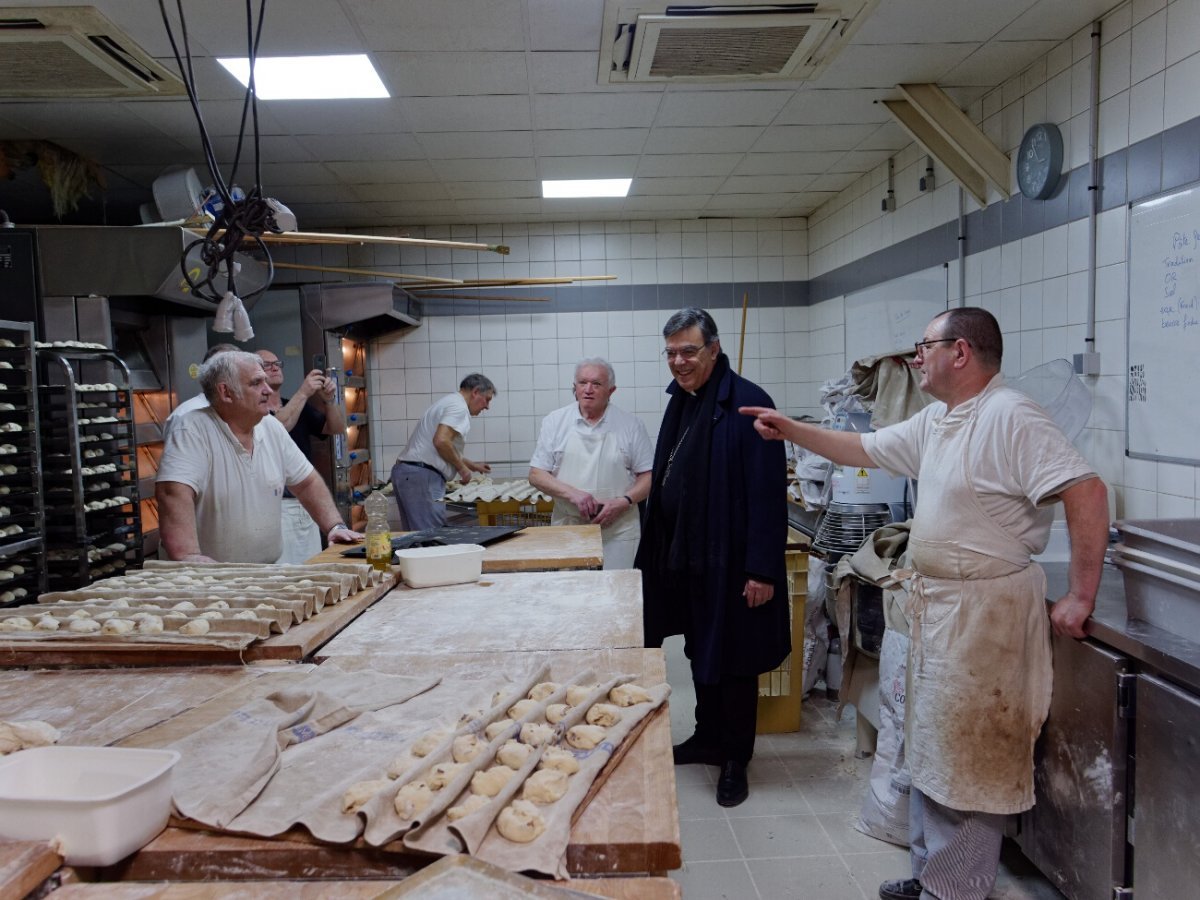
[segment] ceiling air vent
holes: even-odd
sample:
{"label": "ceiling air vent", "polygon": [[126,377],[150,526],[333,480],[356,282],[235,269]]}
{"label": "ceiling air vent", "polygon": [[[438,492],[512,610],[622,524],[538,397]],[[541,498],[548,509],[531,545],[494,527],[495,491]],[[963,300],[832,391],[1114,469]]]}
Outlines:
{"label": "ceiling air vent", "polygon": [[177,76],[159,64],[91,6],[0,9],[0,99],[60,99],[123,98],[182,95],[186,91]]}
{"label": "ceiling air vent", "polygon": [[725,82],[751,80],[804,80],[816,74],[848,40],[853,30],[879,0],[843,0],[835,7],[821,3],[766,4],[741,0],[715,5],[674,5],[634,0],[609,0],[605,12],[605,40],[612,42],[601,51],[599,79],[601,84],[684,82]]}

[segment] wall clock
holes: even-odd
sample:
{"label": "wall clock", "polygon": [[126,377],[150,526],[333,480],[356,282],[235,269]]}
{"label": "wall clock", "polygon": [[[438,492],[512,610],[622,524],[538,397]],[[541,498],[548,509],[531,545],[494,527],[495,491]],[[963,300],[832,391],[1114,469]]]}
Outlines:
{"label": "wall clock", "polygon": [[1023,195],[1032,199],[1045,199],[1051,196],[1057,187],[1062,173],[1063,155],[1063,143],[1060,129],[1052,123],[1042,123],[1031,126],[1026,132],[1019,147],[1016,169],[1018,187]]}

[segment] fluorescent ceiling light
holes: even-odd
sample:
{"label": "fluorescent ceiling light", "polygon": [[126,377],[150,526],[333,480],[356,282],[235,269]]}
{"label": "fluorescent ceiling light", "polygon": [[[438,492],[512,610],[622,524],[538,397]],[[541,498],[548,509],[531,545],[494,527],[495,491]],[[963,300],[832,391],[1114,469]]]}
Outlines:
{"label": "fluorescent ceiling light", "polygon": [[543,198],[576,198],[621,197],[627,196],[633,179],[619,179],[552,180],[542,180]]}
{"label": "fluorescent ceiling light", "polygon": [[[255,94],[261,100],[296,99],[330,99],[385,98],[390,96],[367,55],[350,55],[296,56],[292,57],[257,57],[255,67]],[[219,62],[246,87],[249,81],[249,59],[244,57],[232,58],[218,58]]]}

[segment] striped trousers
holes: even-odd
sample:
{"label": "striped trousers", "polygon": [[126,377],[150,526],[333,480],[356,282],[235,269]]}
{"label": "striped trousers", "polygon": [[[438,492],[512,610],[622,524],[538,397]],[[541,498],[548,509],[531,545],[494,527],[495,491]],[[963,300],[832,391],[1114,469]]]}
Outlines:
{"label": "striped trousers", "polygon": [[1005,815],[951,809],[923,795],[914,787],[910,794],[909,821],[910,853],[913,877],[920,880],[922,887],[921,900],[985,900],[995,883],[1006,819]]}

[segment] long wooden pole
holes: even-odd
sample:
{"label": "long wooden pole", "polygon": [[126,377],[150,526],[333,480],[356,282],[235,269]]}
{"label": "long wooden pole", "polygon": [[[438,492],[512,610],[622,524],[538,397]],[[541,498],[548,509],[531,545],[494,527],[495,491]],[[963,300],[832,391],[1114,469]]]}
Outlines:
{"label": "long wooden pole", "polygon": [[[259,236],[265,243],[284,244],[379,244],[405,246],[432,247],[458,250],[489,251],[508,256],[510,249],[507,245],[495,245],[473,242],[466,242],[432,239],[315,232],[287,232],[279,233],[267,232]],[[189,230],[201,236],[207,234],[207,229],[189,228]]]}
{"label": "long wooden pole", "polygon": [[739,347],[737,369],[737,374],[741,375],[746,330],[748,299],[748,291],[743,294],[741,325],[741,332],[739,342]]}
{"label": "long wooden pole", "polygon": [[456,279],[451,279],[356,268],[311,265],[292,263],[286,263],[274,261],[274,268],[306,271],[329,272],[333,273],[379,277],[398,282],[412,282],[416,285],[425,284],[432,286],[463,286],[463,281]]}

